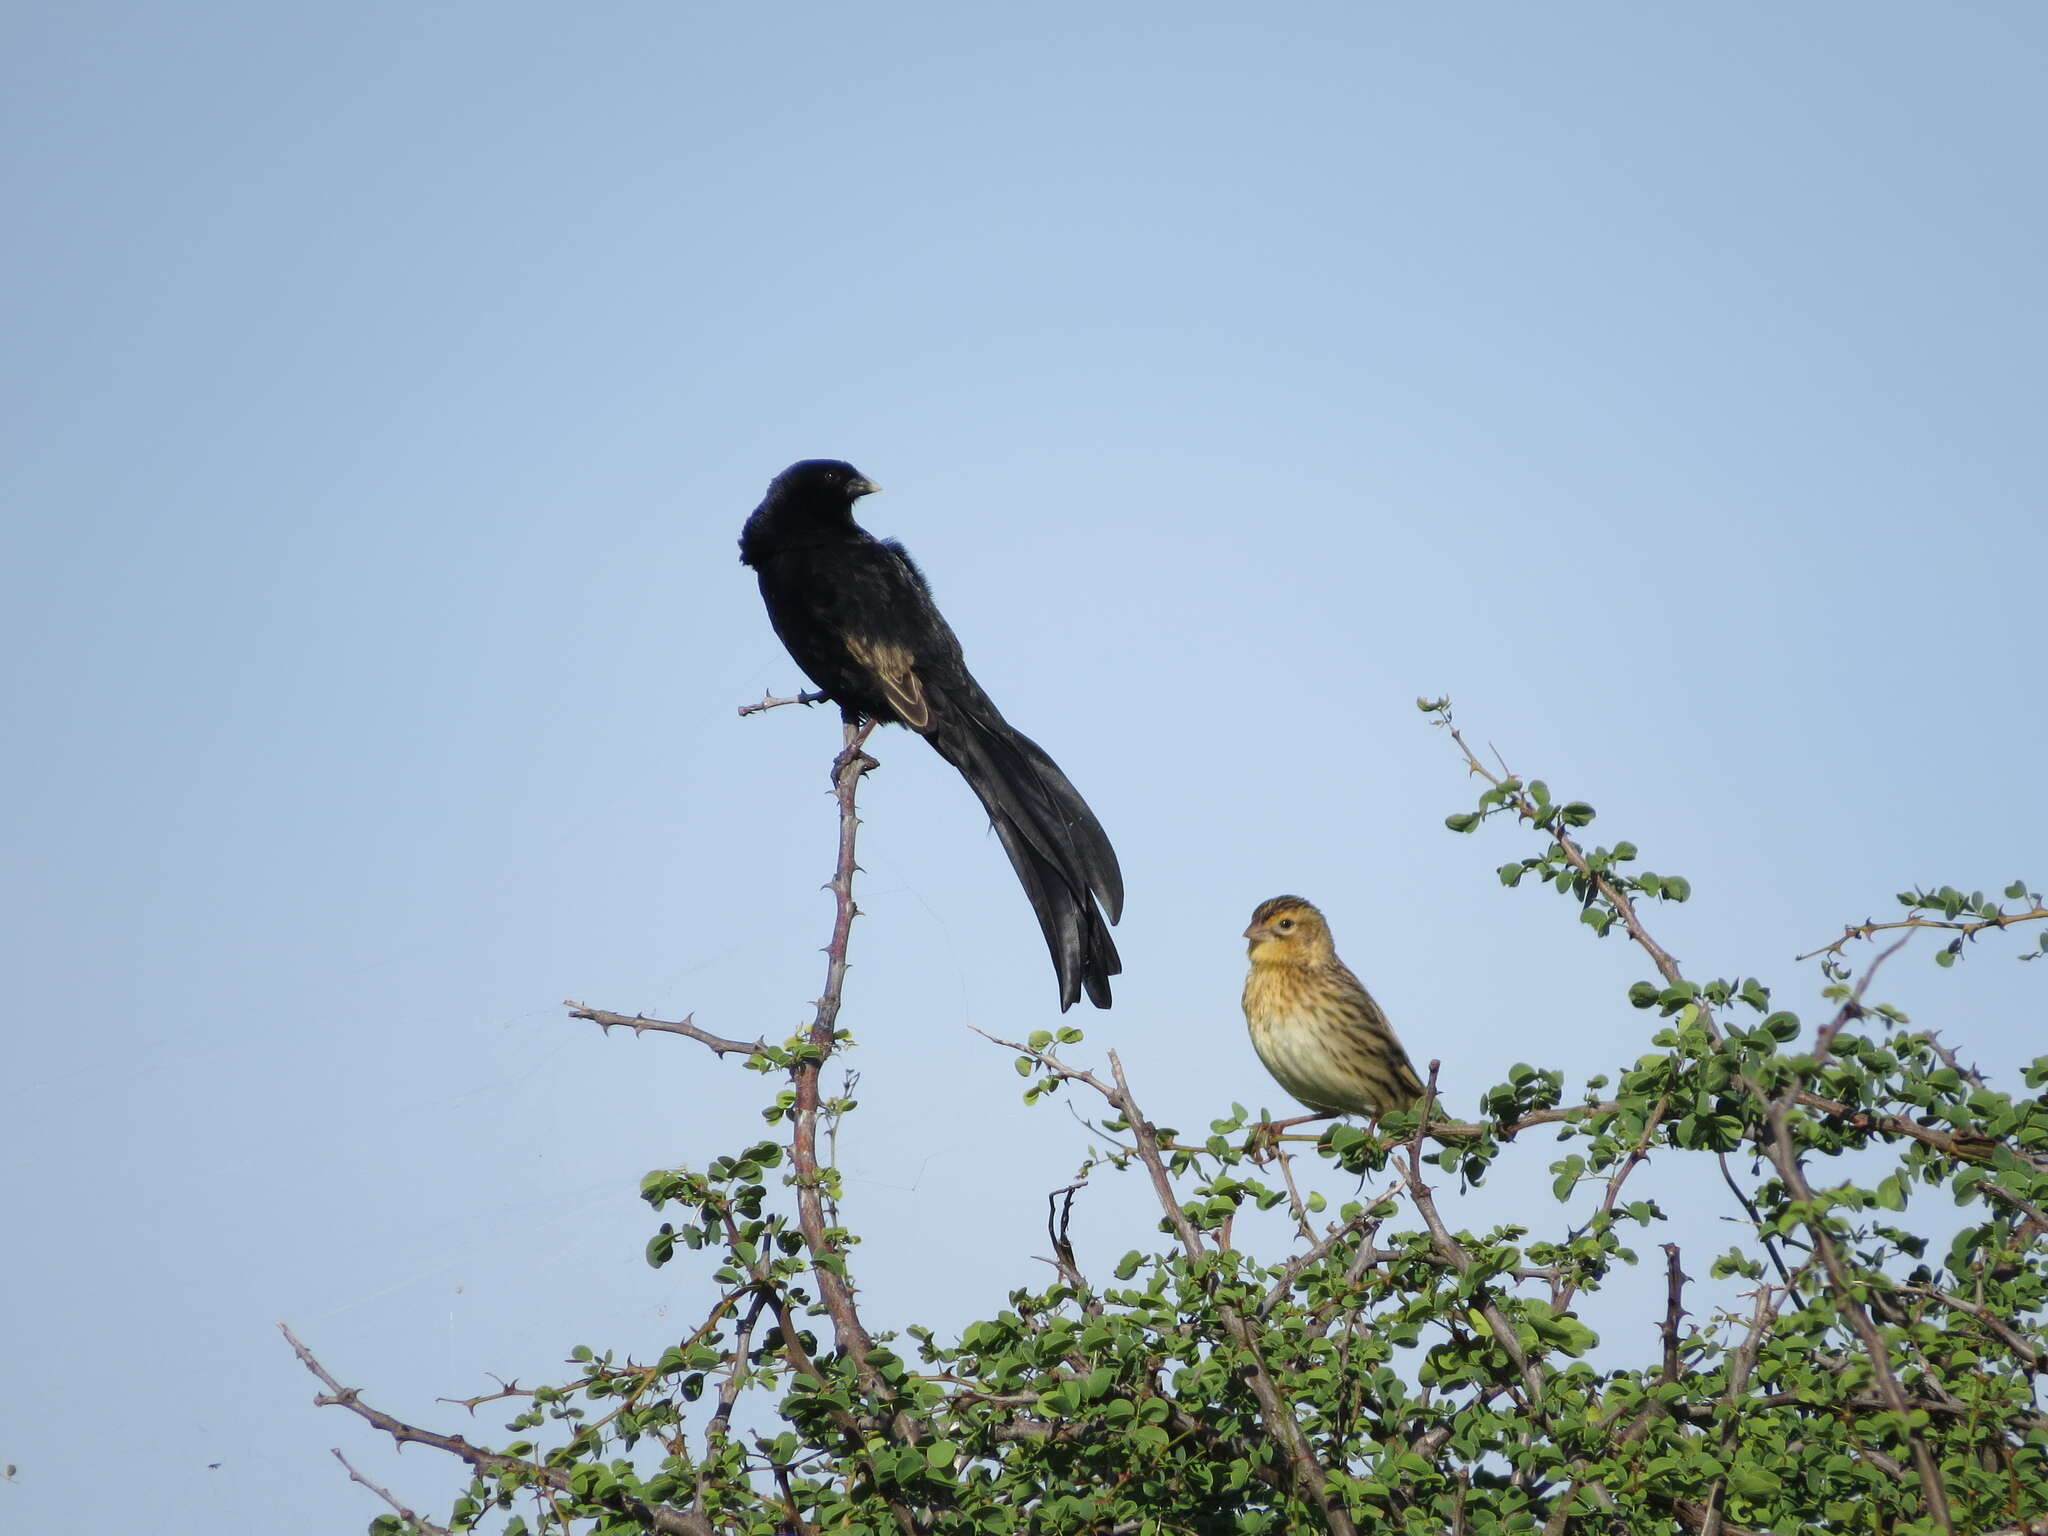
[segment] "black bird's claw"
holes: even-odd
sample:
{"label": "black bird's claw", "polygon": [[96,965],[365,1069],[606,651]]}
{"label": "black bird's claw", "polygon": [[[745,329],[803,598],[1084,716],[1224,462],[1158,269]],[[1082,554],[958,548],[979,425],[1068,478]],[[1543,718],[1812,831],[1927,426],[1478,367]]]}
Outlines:
{"label": "black bird's claw", "polygon": [[851,736],[841,753],[834,758],[830,774],[830,781],[836,790],[850,768],[856,779],[878,768],[880,762],[863,751],[863,743],[872,728],[871,724]]}

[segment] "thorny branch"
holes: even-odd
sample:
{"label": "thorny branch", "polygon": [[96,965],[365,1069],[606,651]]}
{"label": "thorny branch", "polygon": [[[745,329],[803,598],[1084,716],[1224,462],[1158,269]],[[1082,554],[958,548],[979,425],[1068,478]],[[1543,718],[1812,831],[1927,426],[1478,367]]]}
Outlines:
{"label": "thorny branch", "polygon": [[722,1059],[726,1054],[755,1055],[768,1048],[764,1039],[747,1042],[720,1036],[700,1028],[688,1017],[680,1021],[668,1021],[649,1018],[644,1015],[627,1016],[590,1007],[572,1000],[563,1000],[572,1018],[585,1019],[597,1023],[607,1032],[614,1027],[629,1027],[639,1034],[650,1030],[681,1035],[704,1044]]}
{"label": "thorny branch", "polygon": [[[1461,1276],[1470,1274],[1474,1260],[1448,1228],[1434,1202],[1432,1188],[1421,1179],[1421,1144],[1423,1128],[1435,1100],[1439,1061],[1431,1061],[1420,1118],[1407,1147],[1403,1171],[1409,1197],[1430,1236],[1433,1249]],[[1475,1302],[1492,1335],[1519,1373],[1526,1394],[1525,1405],[1532,1413],[1540,1411],[1543,1386],[1542,1374],[1527,1354],[1514,1327],[1492,1296],[1483,1290],[1475,1293]]]}
{"label": "thorny branch", "polygon": [[873,1344],[855,1309],[851,1287],[837,1261],[842,1249],[827,1230],[817,1152],[821,1070],[833,1052],[846,975],[848,939],[857,910],[853,895],[857,818],[855,800],[859,779],[877,764],[861,750],[869,728],[846,724],[845,747],[833,766],[833,785],[839,808],[838,852],[834,875],[827,887],[835,897],[835,920],[828,945],[825,989],[816,1004],[807,1042],[809,1049],[792,1070],[795,1094],[792,1147],[799,1226],[813,1261],[813,1274],[840,1343],[855,1363],[870,1391],[886,1394],[886,1384],[866,1361]]}
{"label": "thorny branch", "polygon": [[1833,942],[1796,957],[1799,962],[1826,955],[1840,956],[1851,941],[1870,939],[1880,932],[1906,930],[1929,929],[1955,932],[1963,940],[1971,940],[1986,930],[2003,928],[2026,922],[2048,920],[2048,905],[2037,901],[2029,911],[2003,912],[1998,917],[1967,920],[1934,919],[1916,915],[1892,921],[1845,925],[1842,935]]}
{"label": "thorny branch", "polygon": [[[1790,1129],[1790,1112],[1802,1097],[1795,1083],[1773,1099],[1744,1073],[1736,1079],[1755,1102],[1769,1106],[1756,1139],[1794,1199],[1809,1212],[1804,1221],[1843,1317],[1869,1356],[1880,1389],[1906,1435],[1927,1508],[1938,1529],[1953,1536],[1953,1524],[1941,1478],[1923,1437],[1911,1424],[1908,1402],[1893,1370],[1884,1341],[1863,1304],[1854,1296],[1848,1271],[1802,1169]],[[1685,979],[1676,960],[1650,936],[1625,892],[1602,872],[1595,870],[1570,834],[1561,807],[1540,807],[1520,788],[1509,792],[1508,802],[1522,818],[1549,834],[1560,854],[1614,910],[1630,937],[1642,948],[1667,982],[1676,985]],[[1836,1031],[1861,1012],[1861,997],[1876,969],[1897,947],[1896,943],[1868,967],[1834,1018],[1817,1036],[1815,1062],[1823,1061]],[[1482,763],[1446,714],[1441,721],[1465,759],[1469,770],[1499,789],[1509,781],[1506,769],[1497,775]],[[1710,1043],[1719,1047],[1723,1038],[1703,1000],[1698,1003],[1698,1019]]]}
{"label": "thorny branch", "polygon": [[[1568,829],[1559,806],[1540,807],[1524,791],[1512,791],[1509,802],[1525,820],[1549,834],[1568,863],[1613,907],[1631,938],[1642,948],[1669,984],[1684,980],[1677,961],[1654,940],[1644,926],[1626,892],[1604,873],[1594,870]],[[1441,722],[1464,757],[1469,771],[1499,788],[1511,777],[1505,769],[1498,775],[1485,766],[1446,715]],[[1718,1044],[1721,1035],[1703,1003],[1699,1015],[1709,1039]]]}
{"label": "thorny branch", "polygon": [[[824,1172],[817,1156],[823,1068],[834,1052],[848,966],[848,940],[858,909],[853,896],[858,819],[856,801],[859,780],[878,763],[862,750],[874,722],[844,725],[844,747],[833,763],[831,780],[838,809],[837,857],[828,889],[834,894],[834,923],[826,949],[827,963],[825,987],[817,1002],[805,1045],[791,1070],[794,1092],[791,1153],[798,1222],[821,1303],[832,1322],[836,1340],[853,1365],[866,1393],[883,1401],[894,1395],[885,1378],[872,1362],[873,1341],[859,1315],[844,1264],[844,1249],[827,1222]],[[891,1416],[890,1427],[898,1443],[913,1443],[918,1429],[906,1412]],[[905,1505],[892,1498],[890,1510],[906,1536],[925,1529]],[[780,1317],[785,1341],[793,1338],[787,1312]],[[849,1422],[849,1432],[862,1427]]]}
{"label": "thorny branch", "polygon": [[[1731,1355],[1723,1401],[1726,1409],[1719,1438],[1720,1457],[1724,1464],[1732,1457],[1740,1426],[1736,1408],[1744,1399],[1750,1375],[1754,1369],[1764,1337],[1784,1302],[1790,1299],[1812,1261],[1782,1286],[1758,1285],[1747,1331]],[[1728,1529],[1724,1524],[1722,1505],[1728,1481],[1724,1472],[1712,1485],[1704,1510],[1705,1518],[1700,1527],[1703,1536],[1723,1536]]]}
{"label": "thorny branch", "polygon": [[1660,1328],[1662,1344],[1661,1380],[1668,1385],[1679,1380],[1681,1366],[1680,1349],[1680,1331],[1682,1320],[1687,1314],[1683,1304],[1684,1285],[1689,1278],[1683,1272],[1679,1245],[1673,1243],[1661,1244],[1667,1263],[1667,1299],[1665,1316]]}
{"label": "thorny branch", "polygon": [[[1588,1229],[1603,1221],[1611,1220],[1622,1189],[1632,1172],[1648,1159],[1648,1149],[1670,1105],[1670,1095],[1667,1093],[1659,1098],[1630,1151],[1610,1175],[1602,1202],[1594,1217],[1587,1224]],[[1561,1275],[1553,1284],[1552,1307],[1561,1312],[1568,1308],[1582,1285],[1576,1276]]]}
{"label": "thorny branch", "polygon": [[[1246,1359],[1243,1375],[1257,1403],[1266,1432],[1283,1457],[1295,1496],[1321,1510],[1326,1529],[1336,1536],[1356,1536],[1356,1526],[1343,1500],[1329,1490],[1329,1475],[1318,1459],[1290,1404],[1282,1396],[1261,1354],[1258,1326],[1235,1305],[1216,1296],[1217,1316]],[[976,1031],[1000,1045],[1030,1057],[1059,1078],[1092,1088],[1114,1107],[1132,1136],[1132,1151],[1146,1171],[1164,1215],[1189,1260],[1202,1260],[1212,1252],[1175,1194],[1157,1130],[1136,1103],[1116,1052],[1108,1053],[1113,1085],[1087,1070],[1069,1066],[1050,1052]],[[1213,1268],[1204,1268],[1204,1286],[1215,1296],[1219,1281]]]}
{"label": "thorny branch", "polygon": [[374,1493],[390,1506],[404,1522],[429,1536],[452,1536],[448,1529],[424,1518],[403,1504],[385,1488],[367,1478],[353,1465],[339,1448],[332,1448],[331,1452],[349,1474],[350,1479]]}
{"label": "thorny branch", "polygon": [[[278,1326],[300,1361],[328,1390],[314,1398],[315,1406],[343,1406],[400,1444],[420,1443],[453,1455],[482,1475],[516,1474],[562,1493],[572,1492],[567,1469],[485,1450],[458,1436],[445,1435],[415,1427],[361,1401],[359,1389],[343,1387],[282,1322]],[[604,1495],[601,1502],[649,1529],[670,1536],[714,1536],[714,1527],[701,1513],[648,1503],[616,1487]]]}
{"label": "thorny branch", "polygon": [[760,701],[739,706],[736,711],[741,718],[773,708],[795,704],[808,706],[828,700],[829,695],[822,691],[801,691],[792,696],[782,697],[765,693]]}
{"label": "thorny branch", "polygon": [[[1906,1138],[1965,1161],[1982,1140],[1967,1132],[1956,1132],[1921,1124],[1904,1116],[1871,1113],[1801,1088],[1796,1095],[1797,1106],[1815,1111],[1853,1129],[1882,1136]],[[1546,1125],[1577,1122],[1616,1111],[1621,1106],[1615,1099],[1536,1110],[1505,1122],[1433,1122],[1426,1127],[1426,1135],[1443,1141],[1487,1133],[1502,1142],[1514,1140],[1521,1132]]]}
{"label": "thorny branch", "polygon": [[[1433,1125],[1437,1064],[1433,1062],[1417,1126],[1395,1166],[1402,1179],[1317,1241],[1283,1149],[1275,1145],[1293,1214],[1308,1249],[1275,1274],[1271,1290],[1238,1306],[1223,1287],[1230,1272],[1229,1225],[1203,1227],[1178,1201],[1164,1155],[1171,1148],[1139,1110],[1116,1053],[1109,1053],[1109,1078],[1066,1066],[1047,1051],[998,1041],[1033,1058],[1060,1078],[1087,1086],[1110,1102],[1131,1138],[1119,1154],[1141,1163],[1193,1272],[1214,1299],[1217,1317],[1238,1352],[1240,1378],[1256,1400],[1267,1446],[1240,1446],[1186,1411],[1157,1380],[1152,1395],[1168,1406],[1167,1424],[1175,1437],[1213,1447],[1221,1459],[1253,1461],[1249,1475],[1318,1509],[1328,1530],[1355,1533],[1354,1513],[1330,1486],[1332,1473],[1345,1470],[1341,1451],[1314,1444],[1272,1373],[1285,1358],[1266,1322],[1302,1274],[1348,1243],[1356,1243],[1346,1271],[1350,1290],[1374,1264],[1421,1263],[1471,1276],[1476,1260],[1445,1224],[1421,1175],[1422,1138],[1484,1133],[1505,1142],[1524,1129],[1618,1111],[1616,1100],[1533,1112],[1512,1121]],[[1899,945],[1881,953],[1813,1043],[1811,1066],[1768,1100],[1746,1075],[1736,1078],[1767,1110],[1752,1132],[1756,1146],[1776,1167],[1814,1240],[1809,1258],[1783,1285],[1760,1285],[1748,1331],[1730,1357],[1728,1386],[1722,1404],[1678,1401],[1627,1405],[1623,1443],[1637,1437],[1661,1414],[1699,1427],[1702,1440],[1720,1435],[1725,1465],[1737,1433],[1737,1408],[1805,1407],[1797,1392],[1746,1396],[1760,1347],[1778,1311],[1816,1268],[1825,1270],[1834,1302],[1872,1360],[1877,1389],[1838,1403],[1839,1409],[1874,1414],[1905,1436],[1933,1523],[1953,1536],[1953,1525],[1928,1451],[1908,1412],[1954,1417],[1975,1411],[1941,1390],[1917,1383],[1910,1394],[1893,1371],[1883,1336],[1851,1288],[1854,1279],[1800,1165],[1792,1112],[1806,1110],[1868,1134],[1907,1137],[1958,1156],[1972,1135],[1919,1125],[1901,1116],[1880,1115],[1821,1097],[1804,1086],[1825,1063],[1838,1032],[1862,1013],[1861,998],[1875,970]],[[820,1078],[839,1045],[837,1025],[847,968],[847,941],[858,910],[852,897],[858,780],[876,765],[861,749],[868,732],[850,725],[831,778],[839,813],[838,858],[829,888],[836,898],[825,985],[806,1035],[792,1053],[791,1152],[798,1224],[821,1309],[832,1321],[836,1343],[874,1405],[903,1401],[869,1359],[874,1347],[856,1307],[832,1200],[832,1167],[819,1162],[818,1123],[832,1115]],[[738,1315],[738,1302],[750,1296],[718,1392],[706,1443],[725,1439],[736,1399],[747,1379],[753,1335],[762,1317],[771,1318],[789,1369],[823,1383],[827,1369],[805,1351],[790,1294],[765,1265],[747,1267],[752,1279],[723,1296],[713,1318]],[[547,1500],[570,1492],[566,1471],[410,1426],[361,1402],[355,1390],[341,1388],[293,1335],[283,1330],[302,1362],[329,1390],[315,1402],[346,1407],[398,1442],[427,1444],[458,1457],[481,1475],[516,1476]],[[1490,1271],[1470,1299],[1490,1335],[1516,1369],[1482,1388],[1478,1402],[1520,1398],[1527,1420],[1554,1432],[1542,1370],[1490,1288],[1496,1274]],[[1553,809],[1518,797],[1509,803],[1557,841],[1553,851],[1596,888],[1670,983],[1682,980],[1676,963],[1644,932],[1624,892],[1591,865]],[[865,1411],[857,1403],[832,1415],[847,1437],[847,1451],[871,1470],[877,1444],[914,1445],[930,1430],[904,1410]],[[1558,1468],[1555,1482],[1540,1490],[1551,1513],[1546,1530],[1562,1534],[1599,1519],[1577,1515],[1587,1499],[1604,1508],[1610,1525],[1616,1518],[1614,1500],[1576,1457]],[[1676,1245],[1667,1244],[1666,1306],[1661,1326],[1661,1384],[1676,1384],[1684,1374],[1684,1274]],[[629,1017],[569,1002],[572,1015],[601,1025],[672,1033],[696,1040],[719,1056],[765,1052],[768,1044],[729,1039],[681,1021]],[[622,1492],[602,1500],[619,1515],[655,1531],[703,1536],[714,1529],[702,1508],[707,1491],[700,1481],[696,1508],[651,1505]],[[1100,1312],[1101,1300],[1090,1296],[1067,1233],[1076,1185],[1054,1193],[1047,1217],[1055,1268],[1084,1306]],[[1674,1521],[1701,1536],[1763,1536],[1725,1522],[1726,1477],[1707,1487],[1705,1501],[1664,1500]],[[1428,1232],[1430,1253],[1381,1249],[1372,1240],[1404,1184]],[[1611,1172],[1597,1217],[1612,1215],[1627,1177],[1649,1156],[1671,1101],[1668,1094],[1658,1102]],[[1900,1286],[1895,1294],[1915,1294],[1977,1319],[2034,1371],[2044,1367],[2030,1346],[1981,1306],[1930,1287]],[[1025,1417],[987,1426],[990,1441],[1060,1440],[1085,1431],[1081,1424]],[[1501,1269],[1498,1277],[1549,1283],[1555,1310],[1562,1311],[1578,1288],[1561,1262],[1542,1269]],[[948,1376],[928,1377],[960,1386],[951,1399],[1028,1410],[1037,1400],[1035,1394],[995,1395]],[[2038,1236],[2048,1219],[2020,1195],[1986,1180],[1978,1188],[2026,1217]],[[422,1530],[446,1536],[350,1466],[336,1450],[349,1475]],[[892,1501],[890,1511],[905,1536],[927,1530],[931,1515]],[[792,1532],[807,1532],[783,1466],[774,1466]],[[1308,1333],[1324,1333],[1344,1307],[1330,1302],[1311,1318]],[[1473,770],[1498,785],[1508,781],[1486,770],[1454,729],[1451,733]],[[1448,1426],[1413,1443],[1418,1454],[1434,1455]],[[822,697],[801,695],[742,707],[741,714]],[[1465,1528],[1465,1483],[1461,1472],[1452,1530]],[[2035,1521],[1996,1536],[2048,1535],[2048,1526]],[[468,1405],[527,1394],[514,1382]],[[1871,1450],[1871,1463],[1903,1477],[1904,1466]],[[728,1243],[737,1248],[741,1237],[727,1215]],[[1920,922],[1876,927],[1954,926]],[[1709,1037],[1722,1038],[1701,1010]]]}
{"label": "thorny branch", "polygon": [[[791,1154],[798,1220],[821,1305],[833,1324],[836,1339],[871,1396],[882,1400],[895,1394],[870,1360],[873,1342],[859,1316],[843,1266],[843,1251],[828,1223],[824,1170],[817,1159],[822,1071],[837,1047],[837,1022],[843,999],[849,934],[858,911],[854,898],[857,782],[877,764],[862,749],[873,724],[849,724],[831,776],[838,813],[837,856],[829,888],[836,898],[824,990],[791,1071],[793,1087]],[[461,1438],[416,1427],[362,1403],[355,1389],[341,1388],[288,1328],[278,1325],[304,1365],[330,1389],[316,1403],[345,1406],[401,1443],[422,1443],[456,1456],[481,1475],[516,1475],[550,1493],[573,1493],[566,1470],[486,1450]],[[801,1344],[802,1330],[783,1289],[763,1272],[753,1273],[751,1283],[720,1298],[713,1322],[749,1289],[755,1297],[737,1332],[735,1368],[721,1387],[706,1439],[722,1439],[739,1389],[752,1333],[764,1309],[772,1311],[790,1368],[821,1381],[823,1369]],[[690,1018],[674,1021],[624,1015],[569,1001],[571,1015],[603,1027],[665,1032],[696,1040],[721,1057],[732,1054],[752,1056],[769,1049],[765,1040],[737,1040],[699,1028]],[[682,1536],[709,1536],[713,1528],[702,1512],[649,1504],[622,1492],[602,1500],[650,1530]],[[927,1527],[905,1505],[891,1500],[890,1509],[905,1536],[915,1536]],[[888,1425],[898,1444],[914,1443],[920,1429],[906,1414],[897,1413]],[[784,704],[817,702],[823,695],[801,695],[740,707],[743,715]],[[856,1443],[874,1428],[849,1414],[833,1415]],[[514,1385],[467,1402],[469,1407],[504,1397],[531,1395]]]}
{"label": "thorny branch", "polygon": [[[1797,1096],[1791,1089],[1767,1101],[1760,1088],[1745,1077],[1745,1087],[1768,1106],[1761,1147],[1794,1199],[1807,1211],[1803,1221],[1828,1277],[1836,1305],[1868,1354],[1880,1392],[1897,1416],[1930,1514],[1941,1531],[1953,1534],[1954,1526],[1940,1473],[1922,1435],[1911,1425],[1911,1405],[1892,1367],[1888,1349],[1866,1306],[1856,1297],[1848,1267],[1807,1180],[1790,1129],[1790,1113]],[[1883,952],[1867,967],[1834,1017],[1817,1038],[1814,1056],[1816,1068],[1823,1062],[1834,1036],[1845,1023],[1861,1013],[1861,999],[1879,966],[1907,941],[1903,937]]]}
{"label": "thorny branch", "polygon": [[[1218,1317],[1248,1360],[1247,1380],[1258,1403],[1266,1430],[1286,1456],[1296,1487],[1297,1496],[1321,1509],[1327,1529],[1335,1536],[1355,1536],[1356,1527],[1342,1499],[1330,1492],[1328,1474],[1317,1458],[1289,1403],[1282,1397],[1267,1368],[1259,1347],[1258,1330],[1235,1305],[1217,1298]],[[1117,1054],[1112,1051],[1108,1056],[1117,1089],[1111,1099],[1129,1128],[1162,1206],[1190,1258],[1200,1258],[1205,1251],[1201,1238],[1174,1195],[1158,1142],[1157,1130],[1136,1105]]]}

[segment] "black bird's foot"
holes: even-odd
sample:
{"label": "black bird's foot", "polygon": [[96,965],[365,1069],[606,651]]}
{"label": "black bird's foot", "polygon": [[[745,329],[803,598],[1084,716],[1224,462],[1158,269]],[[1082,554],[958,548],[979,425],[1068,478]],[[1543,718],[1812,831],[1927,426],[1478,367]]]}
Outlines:
{"label": "black bird's foot", "polygon": [[861,749],[878,722],[869,719],[857,724],[849,720],[845,725],[845,744],[842,751],[834,760],[831,771],[831,781],[836,789],[850,768],[856,778],[879,767],[879,762]]}
{"label": "black bird's foot", "polygon": [[840,784],[842,777],[851,767],[857,777],[879,768],[879,761],[864,752],[847,750],[835,757],[830,775],[835,788]]}

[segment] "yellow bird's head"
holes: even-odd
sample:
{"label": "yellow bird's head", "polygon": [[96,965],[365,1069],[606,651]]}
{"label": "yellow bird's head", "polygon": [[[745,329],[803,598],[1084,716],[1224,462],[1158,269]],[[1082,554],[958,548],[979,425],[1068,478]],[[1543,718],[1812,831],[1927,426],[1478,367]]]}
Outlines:
{"label": "yellow bird's head", "polygon": [[1261,902],[1244,932],[1252,965],[1312,966],[1334,960],[1334,948],[1327,922],[1315,906],[1299,896],[1283,895]]}

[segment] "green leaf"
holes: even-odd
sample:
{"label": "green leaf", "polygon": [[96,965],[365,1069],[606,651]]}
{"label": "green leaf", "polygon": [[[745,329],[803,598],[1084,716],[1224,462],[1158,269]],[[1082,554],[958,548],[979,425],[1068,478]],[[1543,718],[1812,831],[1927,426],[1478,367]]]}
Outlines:
{"label": "green leaf", "polygon": [[1584,1157],[1578,1154],[1572,1154],[1550,1166],[1555,1176],[1552,1187],[1555,1198],[1561,1202],[1568,1199],[1585,1169],[1586,1163]]}
{"label": "green leaf", "polygon": [[1767,1497],[1782,1492],[1784,1485],[1782,1478],[1765,1468],[1750,1462],[1739,1462],[1729,1469],[1729,1482],[1739,1493],[1752,1498]]}

